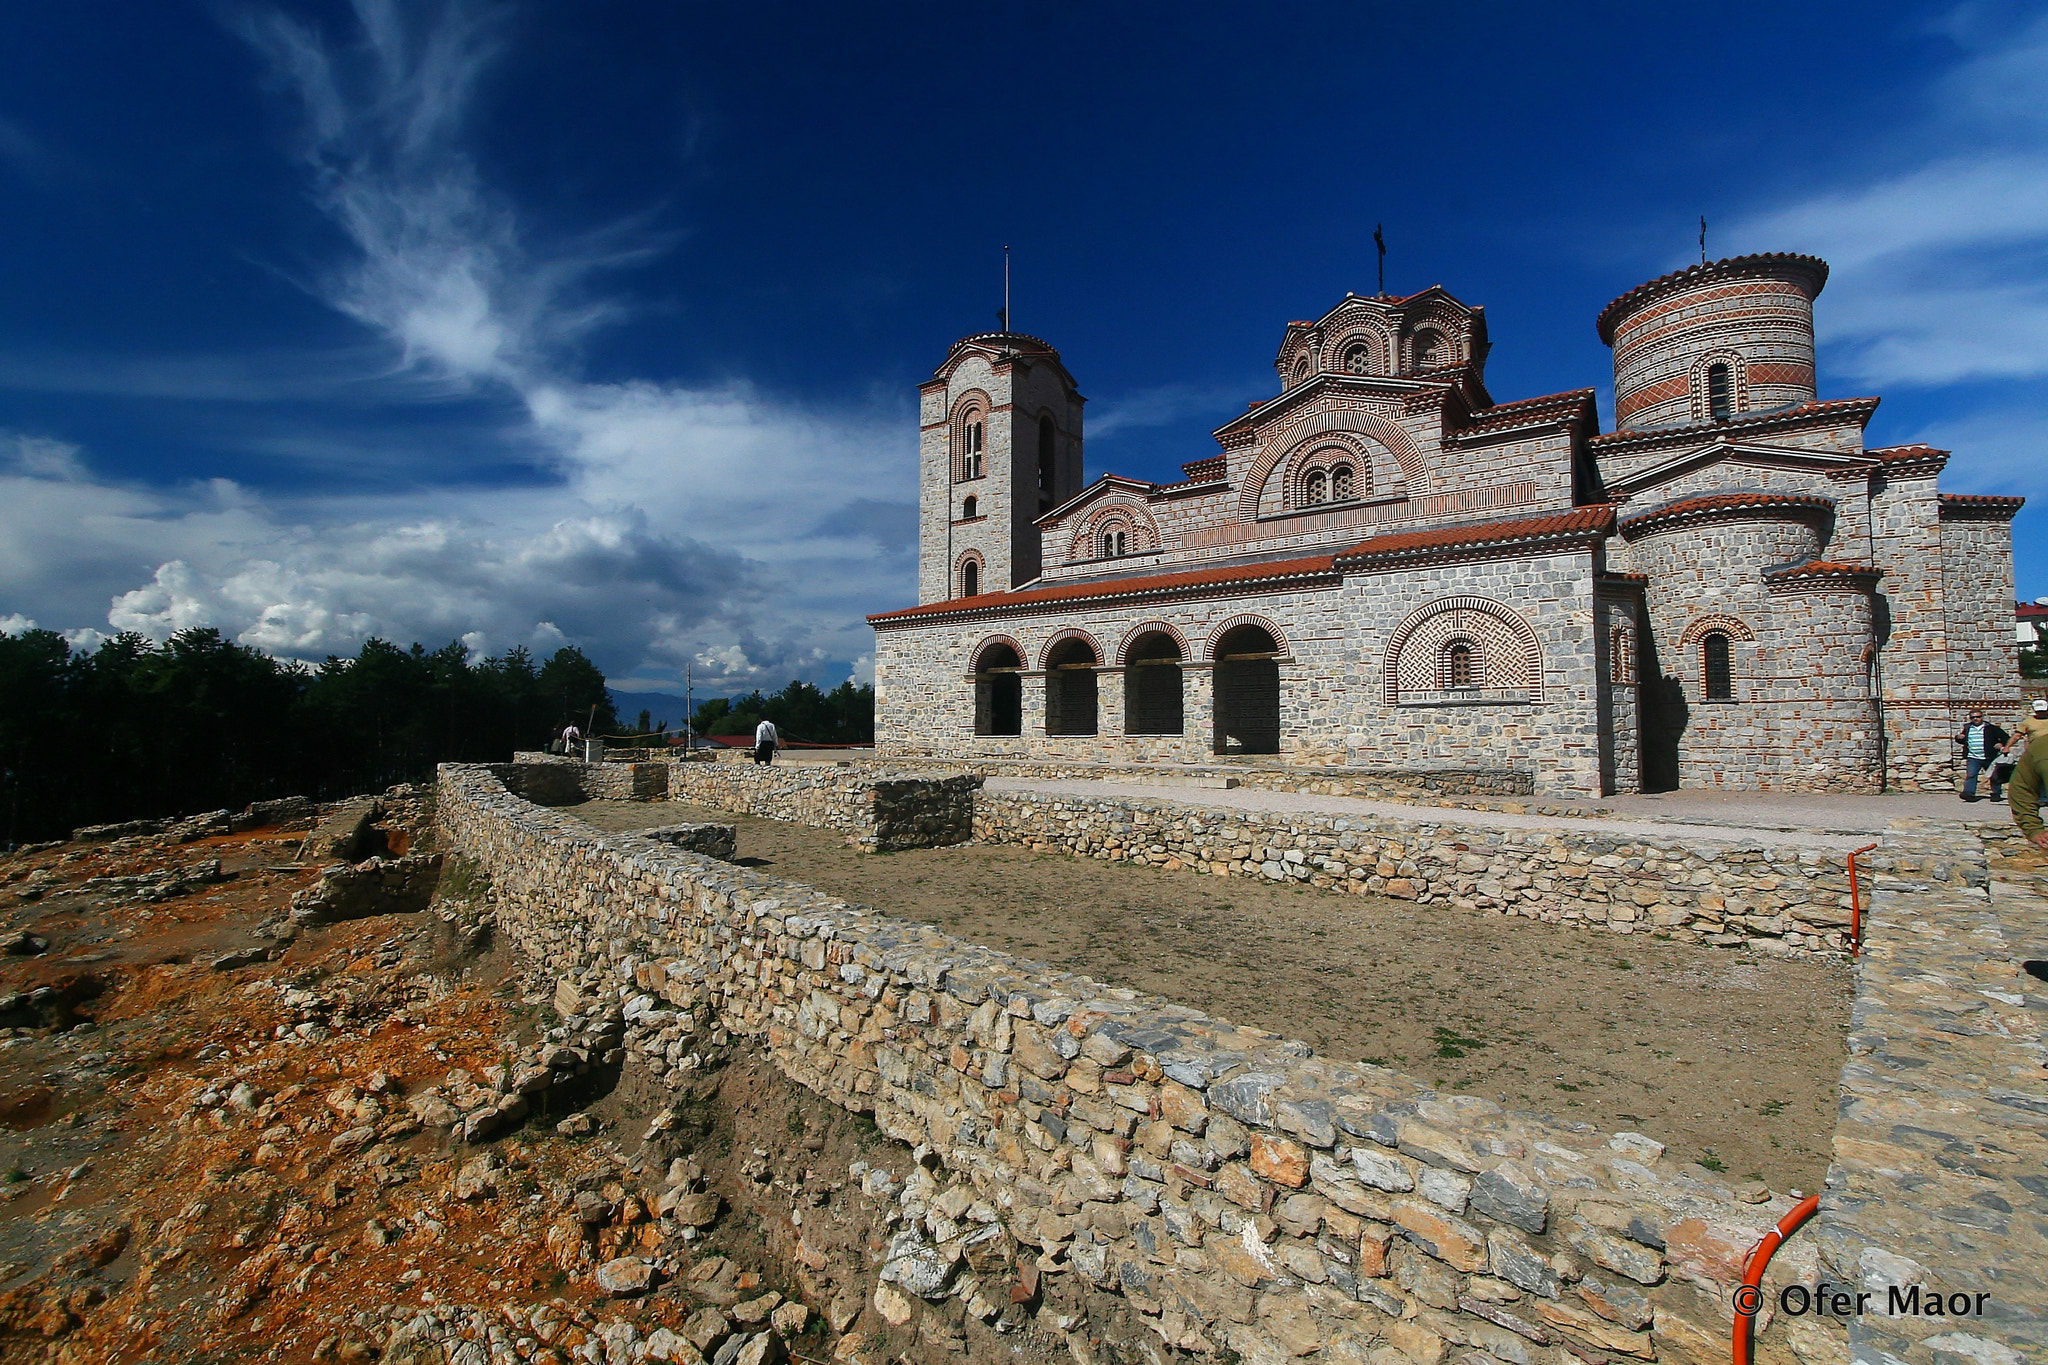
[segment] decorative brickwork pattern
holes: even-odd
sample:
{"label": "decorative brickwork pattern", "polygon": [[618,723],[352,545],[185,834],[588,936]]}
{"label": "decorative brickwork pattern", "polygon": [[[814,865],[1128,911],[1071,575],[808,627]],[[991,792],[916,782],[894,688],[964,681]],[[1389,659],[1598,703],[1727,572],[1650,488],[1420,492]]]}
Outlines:
{"label": "decorative brickwork pattern", "polygon": [[[1282,386],[1215,430],[1220,453],[1184,463],[1185,480],[1164,485],[1110,474],[1079,486],[1080,397],[1049,345],[1006,333],[963,338],[924,388],[919,606],[874,617],[880,744],[891,754],[1087,763],[1273,754],[1283,765],[1531,769],[1539,792],[1586,795],[1679,785],[1806,791],[1942,790],[1955,784],[1954,722],[1972,705],[2009,713],[2019,700],[2010,630],[2010,522],[2020,500],[1939,494],[1947,453],[1924,446],[1865,448],[1876,398],[1818,398],[1812,312],[1828,268],[1813,257],[1769,253],[1690,267],[1629,290],[1599,315],[1598,332],[1613,348],[1618,431],[1602,434],[1590,388],[1496,404],[1484,386],[1485,314],[1436,287],[1403,299],[1347,297],[1319,319],[1288,324],[1275,363]],[[1098,644],[1093,671],[981,676],[973,645],[1000,628],[1039,669],[1058,630],[1083,630]],[[1232,616],[1257,616],[1283,645],[1280,661],[1225,661],[1186,648]],[[986,402],[986,455],[972,520],[956,518],[956,414]],[[1403,620],[1435,603],[1481,597],[1528,623],[1528,635],[1446,618],[1390,649]],[[1184,645],[1179,678],[1123,676],[1128,641],[1154,626]]]}

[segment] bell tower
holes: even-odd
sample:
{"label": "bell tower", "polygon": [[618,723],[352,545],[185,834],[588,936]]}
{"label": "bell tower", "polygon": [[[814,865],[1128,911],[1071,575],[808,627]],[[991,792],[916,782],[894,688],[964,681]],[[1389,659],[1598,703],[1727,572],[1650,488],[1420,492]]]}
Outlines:
{"label": "bell tower", "polygon": [[920,386],[920,491],[919,604],[1010,590],[1039,576],[1042,562],[1039,517],[1081,489],[1083,399],[1054,349],[1039,338],[1008,332],[972,335],[956,342],[932,379]]}

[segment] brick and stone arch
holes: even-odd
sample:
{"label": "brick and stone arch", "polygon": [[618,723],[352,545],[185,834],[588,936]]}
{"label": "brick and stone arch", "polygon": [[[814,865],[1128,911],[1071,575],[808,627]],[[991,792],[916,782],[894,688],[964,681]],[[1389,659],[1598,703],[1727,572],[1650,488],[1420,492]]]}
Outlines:
{"label": "brick and stone arch", "polygon": [[1728,349],[1718,349],[1701,356],[1694,364],[1689,381],[1692,403],[1692,420],[1698,423],[1731,419],[1749,409],[1749,380],[1747,363],[1741,353]]}
{"label": "brick and stone arch", "polygon": [[[1139,657],[1152,658],[1170,657],[1177,661],[1184,661],[1190,656],[1186,636],[1176,627],[1165,621],[1150,619],[1133,626],[1125,634],[1115,655],[1117,666],[1126,666]],[[1138,652],[1141,645],[1146,647],[1143,653]]]}
{"label": "brick and stone arch", "polygon": [[1732,639],[1747,643],[1754,643],[1757,637],[1755,631],[1739,617],[1723,613],[1703,613],[1690,621],[1681,634],[1679,641],[1681,648],[1696,644],[1708,633],[1717,631],[1728,634]]}
{"label": "brick and stone arch", "polygon": [[1274,472],[1332,443],[1348,445],[1360,455],[1359,470],[1362,475],[1370,469],[1375,496],[1406,496],[1409,482],[1425,479],[1427,469],[1421,452],[1408,432],[1378,413],[1351,408],[1313,413],[1273,440],[1247,471],[1241,489],[1237,516],[1241,522],[1255,523]]}
{"label": "brick and stone arch", "polygon": [[1455,338],[1441,322],[1431,319],[1416,326],[1408,336],[1407,349],[1413,370],[1422,371],[1443,369],[1458,364],[1459,349]]}
{"label": "brick and stone arch", "polygon": [[1306,381],[1320,371],[1321,344],[1322,338],[1320,332],[1309,330],[1298,334],[1291,343],[1283,347],[1275,362],[1283,390]]}
{"label": "brick and stone arch", "polygon": [[1755,644],[1756,633],[1741,618],[1721,613],[1706,613],[1694,618],[1681,634],[1679,641],[1681,651],[1695,670],[1696,696],[1701,701],[1728,702],[1739,700],[1737,681],[1746,671],[1738,666],[1736,644]]}
{"label": "brick and stone arch", "polygon": [[1304,445],[1288,460],[1283,475],[1283,505],[1294,510],[1370,497],[1374,486],[1372,444],[1356,436],[1336,433]]}
{"label": "brick and stone arch", "polygon": [[985,392],[977,389],[967,391],[956,400],[951,421],[952,467],[955,481],[966,481],[984,477],[987,471],[987,436],[993,405]]}
{"label": "brick and stone arch", "polygon": [[1098,673],[1103,657],[1097,641],[1084,630],[1066,629],[1055,635],[1047,645],[1042,663],[1046,676],[1045,731],[1049,736],[1092,736],[1098,733]]}
{"label": "brick and stone arch", "polygon": [[1214,752],[1221,754],[1278,754],[1281,747],[1281,691],[1278,660],[1288,654],[1284,636],[1268,617],[1241,614],[1219,625],[1211,636],[1207,651],[1214,662]]}
{"label": "brick and stone arch", "polygon": [[[1128,499],[1114,499],[1093,510],[1076,530],[1069,544],[1067,559],[1072,562],[1156,552],[1160,544],[1159,530],[1150,513],[1143,505]],[[1119,532],[1124,538],[1120,541],[1105,545],[1105,537],[1115,537]]]}
{"label": "brick and stone arch", "polygon": [[1022,672],[1025,666],[1025,652],[1013,636],[999,635],[984,639],[974,650],[971,660],[971,675],[975,691],[975,733],[980,736],[1018,736],[1022,734]]}
{"label": "brick and stone arch", "polygon": [[958,556],[953,577],[956,595],[963,598],[977,596],[989,590],[984,557],[979,550],[969,550]]}
{"label": "brick and stone arch", "polygon": [[1359,325],[1348,330],[1329,348],[1335,372],[1352,375],[1388,375],[1393,368],[1389,360],[1393,348],[1391,337],[1383,330],[1366,325]]}
{"label": "brick and stone arch", "polygon": [[1186,640],[1178,630],[1165,622],[1149,621],[1130,630],[1119,648],[1118,659],[1124,670],[1125,708],[1125,732],[1134,735],[1179,735],[1184,733],[1184,662],[1187,657]]}
{"label": "brick and stone arch", "polygon": [[1636,641],[1634,627],[1626,623],[1616,623],[1610,627],[1607,661],[1609,682],[1625,685],[1634,685],[1637,681]]}
{"label": "brick and stone arch", "polygon": [[[1406,618],[1390,637],[1384,670],[1386,703],[1391,706],[1450,699],[1532,703],[1543,701],[1543,663],[1540,642],[1528,622],[1511,608],[1486,598],[1459,596],[1430,602]],[[1469,673],[1463,683],[1451,682],[1452,669],[1461,658]]]}

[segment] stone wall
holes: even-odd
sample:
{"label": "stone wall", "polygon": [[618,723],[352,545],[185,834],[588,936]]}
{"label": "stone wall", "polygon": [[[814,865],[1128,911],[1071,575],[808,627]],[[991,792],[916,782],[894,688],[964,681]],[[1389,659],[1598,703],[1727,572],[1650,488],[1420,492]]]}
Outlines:
{"label": "stone wall", "polygon": [[[1525,797],[1532,794],[1531,774],[1525,770],[1493,768],[1413,769],[1343,765],[1308,767],[1238,763],[1086,763],[978,755],[948,760],[945,766],[983,775],[1058,780],[1161,782],[1185,779],[1198,782],[1231,780],[1248,789],[1407,800],[1436,796]],[[855,767],[870,763],[900,766],[901,759],[848,760]]]}
{"label": "stone wall", "polygon": [[1245,876],[1608,929],[1617,933],[1657,932],[1720,946],[1746,945],[1772,952],[1845,952],[1851,915],[1844,853],[1789,845],[1715,843],[1675,829],[1668,839],[1629,838],[1601,831],[1499,829],[1384,817],[1206,808],[1164,800],[983,791],[976,802],[976,839],[1223,876]]}
{"label": "stone wall", "polygon": [[[969,761],[983,757],[1028,758],[1046,762],[1214,761],[1217,708],[1212,658],[1224,633],[1240,624],[1261,624],[1279,643],[1278,758],[1288,765],[1526,771],[1536,793],[1588,797],[1600,796],[1600,719],[1595,671],[1591,555],[1574,550],[1506,559],[1422,566],[1270,586],[1259,594],[1179,597],[1151,602],[1056,602],[996,616],[877,622],[876,689],[878,748],[887,753]],[[1485,697],[1413,693],[1401,677],[1431,670],[1429,659],[1401,667],[1410,629],[1458,614],[1500,622],[1501,651],[1488,661]],[[1131,641],[1158,630],[1182,640],[1184,734],[1166,737],[1126,733],[1122,660]],[[1091,735],[1047,734],[1047,654],[1075,631],[1091,642],[1098,662],[1098,705]],[[973,663],[994,640],[1013,641],[1025,662],[1021,736],[977,735]]]}
{"label": "stone wall", "polygon": [[517,752],[511,765],[492,765],[492,771],[509,790],[534,803],[545,806],[571,805],[587,799],[584,786],[584,770],[593,766],[567,757],[527,752]]}
{"label": "stone wall", "polygon": [[670,798],[719,809],[840,831],[863,850],[882,852],[965,842],[971,835],[975,795],[983,779],[964,773],[923,773],[802,765],[671,764],[668,791]]}
{"label": "stone wall", "polygon": [[[1855,1360],[1920,1365],[2048,1360],[2048,1291],[2042,1284],[2048,1239],[2042,1220],[2042,1172],[2048,1169],[2048,1107],[2040,1082],[2048,1045],[2042,1022],[2043,986],[2020,968],[2048,942],[2048,901],[2032,888],[1989,880],[1983,845],[1967,830],[1951,827],[1888,837],[1885,851],[1912,848],[1914,863],[1958,870],[1960,878],[1933,879],[1903,867],[1877,873],[1867,922],[1869,947],[1860,958],[1841,1110],[1823,1205],[1810,1230],[1828,1280],[1872,1295],[1848,1326]],[[1969,1312],[1951,1312],[1960,1293]]]}
{"label": "stone wall", "polygon": [[[1448,1359],[1558,1365],[1617,1358],[1714,1365],[1727,1358],[1731,1295],[1746,1251],[1791,1204],[1670,1160],[1651,1138],[1563,1125],[1473,1097],[1442,1095],[1395,1071],[1316,1059],[1304,1044],[1229,1025],[1157,999],[1040,967],[768,877],[588,826],[514,797],[486,767],[443,766],[438,811],[454,847],[483,865],[499,891],[498,925],[528,961],[565,978],[600,972],[644,992],[640,1007],[706,1011],[720,1031],[754,1040],[796,1081],[920,1147],[1015,1241],[1040,1250],[1036,1264],[1124,1296],[1166,1344],[1207,1354],[1223,1347],[1262,1365],[1301,1356],[1348,1365],[1438,1365]],[[905,1231],[889,1255],[919,1265],[918,1292],[943,1298],[974,1225]],[[1765,1364],[1841,1360],[1840,1333],[1806,1319],[1760,1339]],[[1811,1245],[1794,1242],[1774,1262],[1767,1290],[1815,1275]]]}

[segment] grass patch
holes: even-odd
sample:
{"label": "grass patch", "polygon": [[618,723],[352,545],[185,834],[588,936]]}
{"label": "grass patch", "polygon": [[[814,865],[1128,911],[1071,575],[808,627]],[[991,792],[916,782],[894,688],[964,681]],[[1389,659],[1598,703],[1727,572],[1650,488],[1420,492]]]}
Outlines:
{"label": "grass patch", "polygon": [[1439,1026],[1433,1030],[1433,1039],[1436,1045],[1434,1055],[1440,1058],[1453,1059],[1465,1057],[1469,1050],[1487,1047],[1489,1041],[1463,1036],[1450,1028]]}
{"label": "grass patch", "polygon": [[1766,1117],[1775,1117],[1783,1113],[1789,1105],[1789,1101],[1782,1099],[1771,1099],[1762,1103],[1759,1108],[1760,1113]]}
{"label": "grass patch", "polygon": [[1707,1170],[1717,1173],[1724,1173],[1729,1169],[1726,1163],[1710,1149],[1703,1153],[1699,1159],[1698,1164]]}

